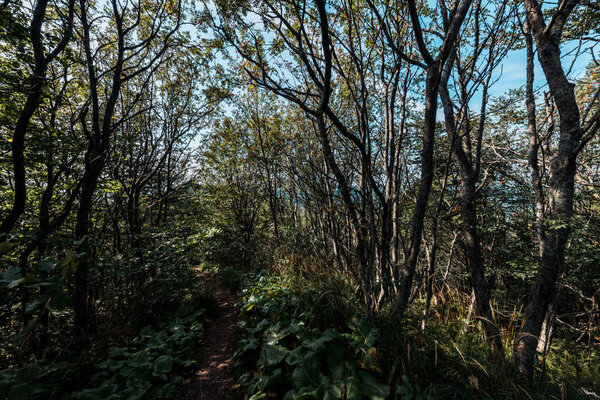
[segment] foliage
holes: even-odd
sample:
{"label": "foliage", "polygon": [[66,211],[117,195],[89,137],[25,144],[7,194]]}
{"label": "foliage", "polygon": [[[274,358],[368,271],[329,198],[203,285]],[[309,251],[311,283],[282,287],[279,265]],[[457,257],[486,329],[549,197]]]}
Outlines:
{"label": "foliage", "polygon": [[251,400],[275,397],[286,399],[365,399],[385,399],[389,392],[389,387],[380,381],[380,368],[376,347],[377,331],[364,320],[354,319],[350,325],[326,329],[319,328],[321,315],[330,311],[319,306],[315,296],[322,294],[309,290],[300,290],[285,282],[259,274],[242,288],[243,299],[240,303],[242,332],[236,357],[238,365],[249,368],[238,380],[242,388]]}
{"label": "foliage", "polygon": [[[598,383],[596,377],[599,371],[596,362],[597,352],[587,353],[585,349],[564,348],[565,342],[555,343],[545,359],[544,376],[538,376],[535,382],[528,382],[512,368],[510,351],[501,359],[494,359],[489,355],[485,334],[480,326],[471,322],[465,331],[464,326],[469,304],[468,299],[461,301],[456,293],[454,298],[434,306],[423,324],[424,305],[422,301],[416,302],[401,327],[390,321],[389,317],[383,316],[376,322],[380,332],[380,359],[386,375],[394,378],[396,392],[410,394],[407,399],[470,399],[474,398],[515,400],[525,398],[540,400],[547,399],[587,399],[585,391],[598,392]],[[511,349],[512,332],[503,332],[506,348]],[[514,316],[504,325],[516,330],[516,321]],[[536,367],[543,369],[540,362]]]}
{"label": "foliage", "polygon": [[148,326],[144,327],[136,338],[126,347],[110,347],[108,354],[108,358],[96,364],[97,373],[92,377],[92,381],[96,384],[95,388],[83,390],[72,395],[73,399],[83,400],[118,399],[162,399],[174,397],[177,393],[177,388],[183,381],[181,374],[196,362],[190,357],[202,330],[203,323],[198,321],[204,313],[204,309],[196,309],[182,308],[178,317],[158,329]]}
{"label": "foliage", "polygon": [[73,367],[65,364],[49,364],[44,361],[31,363],[23,367],[0,371],[0,397],[17,400],[34,399],[59,398],[61,383],[65,377],[74,374]]}
{"label": "foliage", "polygon": [[[150,325],[143,327],[135,337],[128,341],[108,348],[106,355],[95,360],[91,365],[89,360],[77,360],[49,363],[45,360],[28,364],[20,368],[10,368],[0,372],[0,397],[14,399],[57,399],[61,398],[80,399],[161,399],[175,397],[179,386],[184,380],[183,376],[196,361],[190,357],[202,332],[203,320],[207,313],[203,305],[213,306],[206,295],[196,289],[196,294],[191,294],[178,309],[173,312],[173,316],[161,323],[156,328]],[[83,385],[93,387],[68,394],[72,388],[70,380],[79,378],[81,368],[92,377],[90,382],[83,381]]]}
{"label": "foliage", "polygon": [[[189,354],[204,319],[218,314],[218,303],[192,269],[200,263],[215,271],[221,282],[242,291],[240,338],[237,359],[240,387],[248,398],[500,398],[574,398],[599,392],[600,296],[600,68],[594,53],[600,41],[600,13],[595,2],[500,2],[288,0],[146,1],[0,0],[0,335],[0,398],[172,398],[190,365]],[[532,345],[543,322],[549,337],[536,352]],[[513,345],[527,341],[526,362],[520,363]]]}

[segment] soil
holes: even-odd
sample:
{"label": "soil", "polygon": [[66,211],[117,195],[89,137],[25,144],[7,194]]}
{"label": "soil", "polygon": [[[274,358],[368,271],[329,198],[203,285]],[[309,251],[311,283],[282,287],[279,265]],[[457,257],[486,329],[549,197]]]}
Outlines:
{"label": "soil", "polygon": [[237,298],[234,291],[223,287],[218,284],[215,277],[199,270],[198,274],[212,290],[220,309],[219,315],[214,320],[206,322],[204,334],[198,347],[197,361],[198,369],[192,377],[190,383],[183,387],[180,399],[187,400],[233,400],[233,387],[235,382],[232,372],[232,362],[235,349],[234,328],[237,321],[237,311],[235,304]]}

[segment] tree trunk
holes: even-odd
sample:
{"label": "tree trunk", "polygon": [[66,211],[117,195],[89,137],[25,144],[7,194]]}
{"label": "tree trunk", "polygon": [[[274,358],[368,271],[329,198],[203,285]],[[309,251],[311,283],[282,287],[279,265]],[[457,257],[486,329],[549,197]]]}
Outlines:
{"label": "tree trunk", "polygon": [[87,169],[84,175],[79,204],[76,218],[75,237],[78,242],[76,251],[80,255],[74,275],[74,292],[73,299],[75,328],[79,332],[87,332],[89,327],[88,280],[88,273],[92,248],[90,241],[91,225],[91,214],[93,203],[93,197],[97,186],[97,182],[104,165],[104,157],[100,155],[92,149],[88,149],[88,153],[86,156],[86,163]]}
{"label": "tree trunk", "polygon": [[25,104],[20,114],[13,132],[11,147],[13,169],[14,187],[14,197],[12,206],[8,214],[5,216],[0,225],[0,233],[8,233],[13,229],[24,210],[27,194],[25,169],[24,150],[25,138],[31,118],[38,107],[42,91],[42,87],[46,76],[47,62],[45,58],[41,35],[41,31],[45,16],[48,0],[40,0],[36,4],[29,30],[34,54],[35,63],[32,75],[30,79],[30,83]]}
{"label": "tree trunk", "polygon": [[39,105],[40,99],[48,65],[64,50],[70,40],[73,26],[74,0],[69,0],[66,25],[61,38],[54,49],[46,54],[44,47],[42,35],[42,29],[47,10],[48,0],[40,0],[35,3],[29,30],[34,59],[33,73],[30,79],[30,83],[25,104],[20,114],[13,132],[11,147],[14,183],[14,197],[11,209],[3,219],[0,225],[0,234],[9,233],[15,226],[25,207],[27,193],[24,151],[26,134],[32,117]]}
{"label": "tree trunk", "polygon": [[574,86],[567,78],[561,64],[559,43],[565,20],[577,3],[572,1],[565,2],[565,6],[553,20],[553,24],[546,26],[540,5],[535,0],[525,0],[528,20],[536,40],[538,57],[557,108],[560,121],[559,125],[560,133],[558,149],[550,161],[548,187],[547,191],[548,203],[547,214],[549,218],[546,239],[542,244],[540,264],[533,282],[528,304],[525,309],[522,327],[515,341],[514,354],[514,361],[520,372],[528,376],[532,375],[537,343],[548,308],[556,295],[556,287],[559,273],[564,263],[564,251],[569,232],[568,223],[573,211],[574,181],[577,154],[582,135],[579,110],[575,96]]}
{"label": "tree trunk", "polygon": [[427,67],[427,72],[425,98],[425,112],[423,132],[423,147],[421,155],[421,175],[419,188],[411,225],[411,236],[408,255],[402,273],[399,291],[394,302],[394,314],[397,319],[401,320],[408,305],[415,270],[420,248],[425,215],[434,172],[434,152],[435,132],[438,98],[438,90],[440,77],[439,60]]}
{"label": "tree trunk", "polygon": [[[464,147],[471,148],[468,140],[457,140],[452,147],[453,154],[458,163],[461,183],[461,206],[460,211],[465,241],[468,268],[476,306],[476,314],[482,321],[493,357],[502,356],[503,352],[503,347],[499,330],[493,320],[493,316],[490,304],[490,297],[485,276],[485,268],[478,231],[478,221],[476,205],[475,171]],[[458,137],[458,133],[451,100],[447,85],[447,79],[443,79],[440,88],[440,95],[444,110],[446,130],[451,137]]]}

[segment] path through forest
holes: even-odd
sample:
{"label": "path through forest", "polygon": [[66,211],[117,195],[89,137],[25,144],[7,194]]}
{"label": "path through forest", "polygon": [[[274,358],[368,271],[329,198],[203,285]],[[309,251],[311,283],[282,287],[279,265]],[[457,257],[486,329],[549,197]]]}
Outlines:
{"label": "path through forest", "polygon": [[234,380],[232,373],[232,363],[235,347],[233,330],[237,320],[236,295],[234,291],[220,286],[214,276],[198,270],[199,274],[213,291],[215,297],[220,307],[220,313],[214,320],[206,324],[204,335],[199,345],[197,357],[198,363],[198,369],[192,377],[190,383],[183,388],[181,399],[188,400],[229,400],[233,398],[232,391]]}

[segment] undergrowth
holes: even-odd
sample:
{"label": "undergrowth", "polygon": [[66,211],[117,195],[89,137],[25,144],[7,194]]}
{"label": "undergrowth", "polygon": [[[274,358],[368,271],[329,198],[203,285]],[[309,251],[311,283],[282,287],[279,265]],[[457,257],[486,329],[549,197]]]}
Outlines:
{"label": "undergrowth", "polygon": [[[13,400],[38,399],[42,400],[65,399],[75,400],[142,399],[146,400],[175,398],[186,375],[194,364],[193,350],[202,334],[203,320],[217,313],[217,305],[215,299],[207,290],[195,282],[179,294],[180,304],[179,308],[173,308],[173,300],[165,304],[153,324],[142,327],[135,336],[114,338],[113,343],[104,351],[90,351],[84,354],[80,353],[80,360],[64,357],[58,361],[45,360],[29,363],[17,368],[10,368],[0,371],[0,398]],[[80,381],[82,376],[92,377],[84,381]]]}
{"label": "undergrowth", "polygon": [[[514,324],[505,326],[503,332],[506,353],[500,358],[491,358],[485,335],[480,325],[475,321],[463,332],[467,303],[446,309],[444,304],[433,305],[428,315],[424,318],[424,302],[418,299],[412,304],[401,325],[397,324],[386,308],[378,317],[369,319],[360,307],[353,288],[339,277],[323,276],[313,280],[302,279],[289,274],[241,273],[221,268],[212,270],[224,281],[230,279],[234,286],[239,286],[241,295],[238,349],[235,358],[239,389],[244,399],[389,399],[412,400],[439,399],[492,399],[496,400],[537,399],[588,399],[584,388],[597,391],[600,363],[577,363],[576,349],[564,349],[560,341],[556,341],[545,362],[543,375],[540,363],[533,381],[527,381],[516,372],[511,362],[511,353]],[[587,365],[585,369],[572,370],[578,365]]]}
{"label": "undergrowth", "polygon": [[71,398],[79,400],[127,399],[162,399],[171,398],[177,394],[177,388],[185,380],[181,375],[195,363],[193,356],[193,349],[201,335],[203,324],[200,319],[205,313],[205,309],[194,309],[190,307],[183,306],[174,319],[156,329],[151,326],[145,326],[128,346],[120,347],[111,347],[107,359],[96,364],[97,373],[92,377],[92,381],[98,387],[84,390],[74,394]]}
{"label": "undergrowth", "polygon": [[[505,353],[501,358],[490,356],[487,339],[481,325],[473,320],[463,332],[468,303],[448,310],[444,304],[433,306],[423,325],[424,303],[416,299],[405,316],[402,325],[398,325],[385,311],[376,321],[380,334],[381,364],[385,366],[384,373],[393,384],[392,391],[399,394],[396,398],[404,400],[417,399],[492,399],[497,400],[544,399],[590,399],[585,393],[586,388],[597,392],[600,374],[600,363],[575,361],[581,351],[561,349],[560,340],[555,342],[545,361],[544,367],[537,358],[536,373],[531,380],[524,379],[515,369],[512,363],[512,343],[514,324],[503,326],[503,338]],[[578,365],[587,366],[574,372]],[[455,300],[453,304],[462,304]]]}
{"label": "undergrowth", "polygon": [[239,303],[241,337],[235,357],[237,370],[243,372],[237,382],[246,398],[253,400],[273,398],[290,399],[385,399],[389,393],[389,388],[382,380],[376,345],[378,333],[376,329],[357,314],[353,316],[344,299],[348,294],[344,286],[330,287],[328,291],[319,291],[303,282],[258,274],[241,286],[242,299]]}

